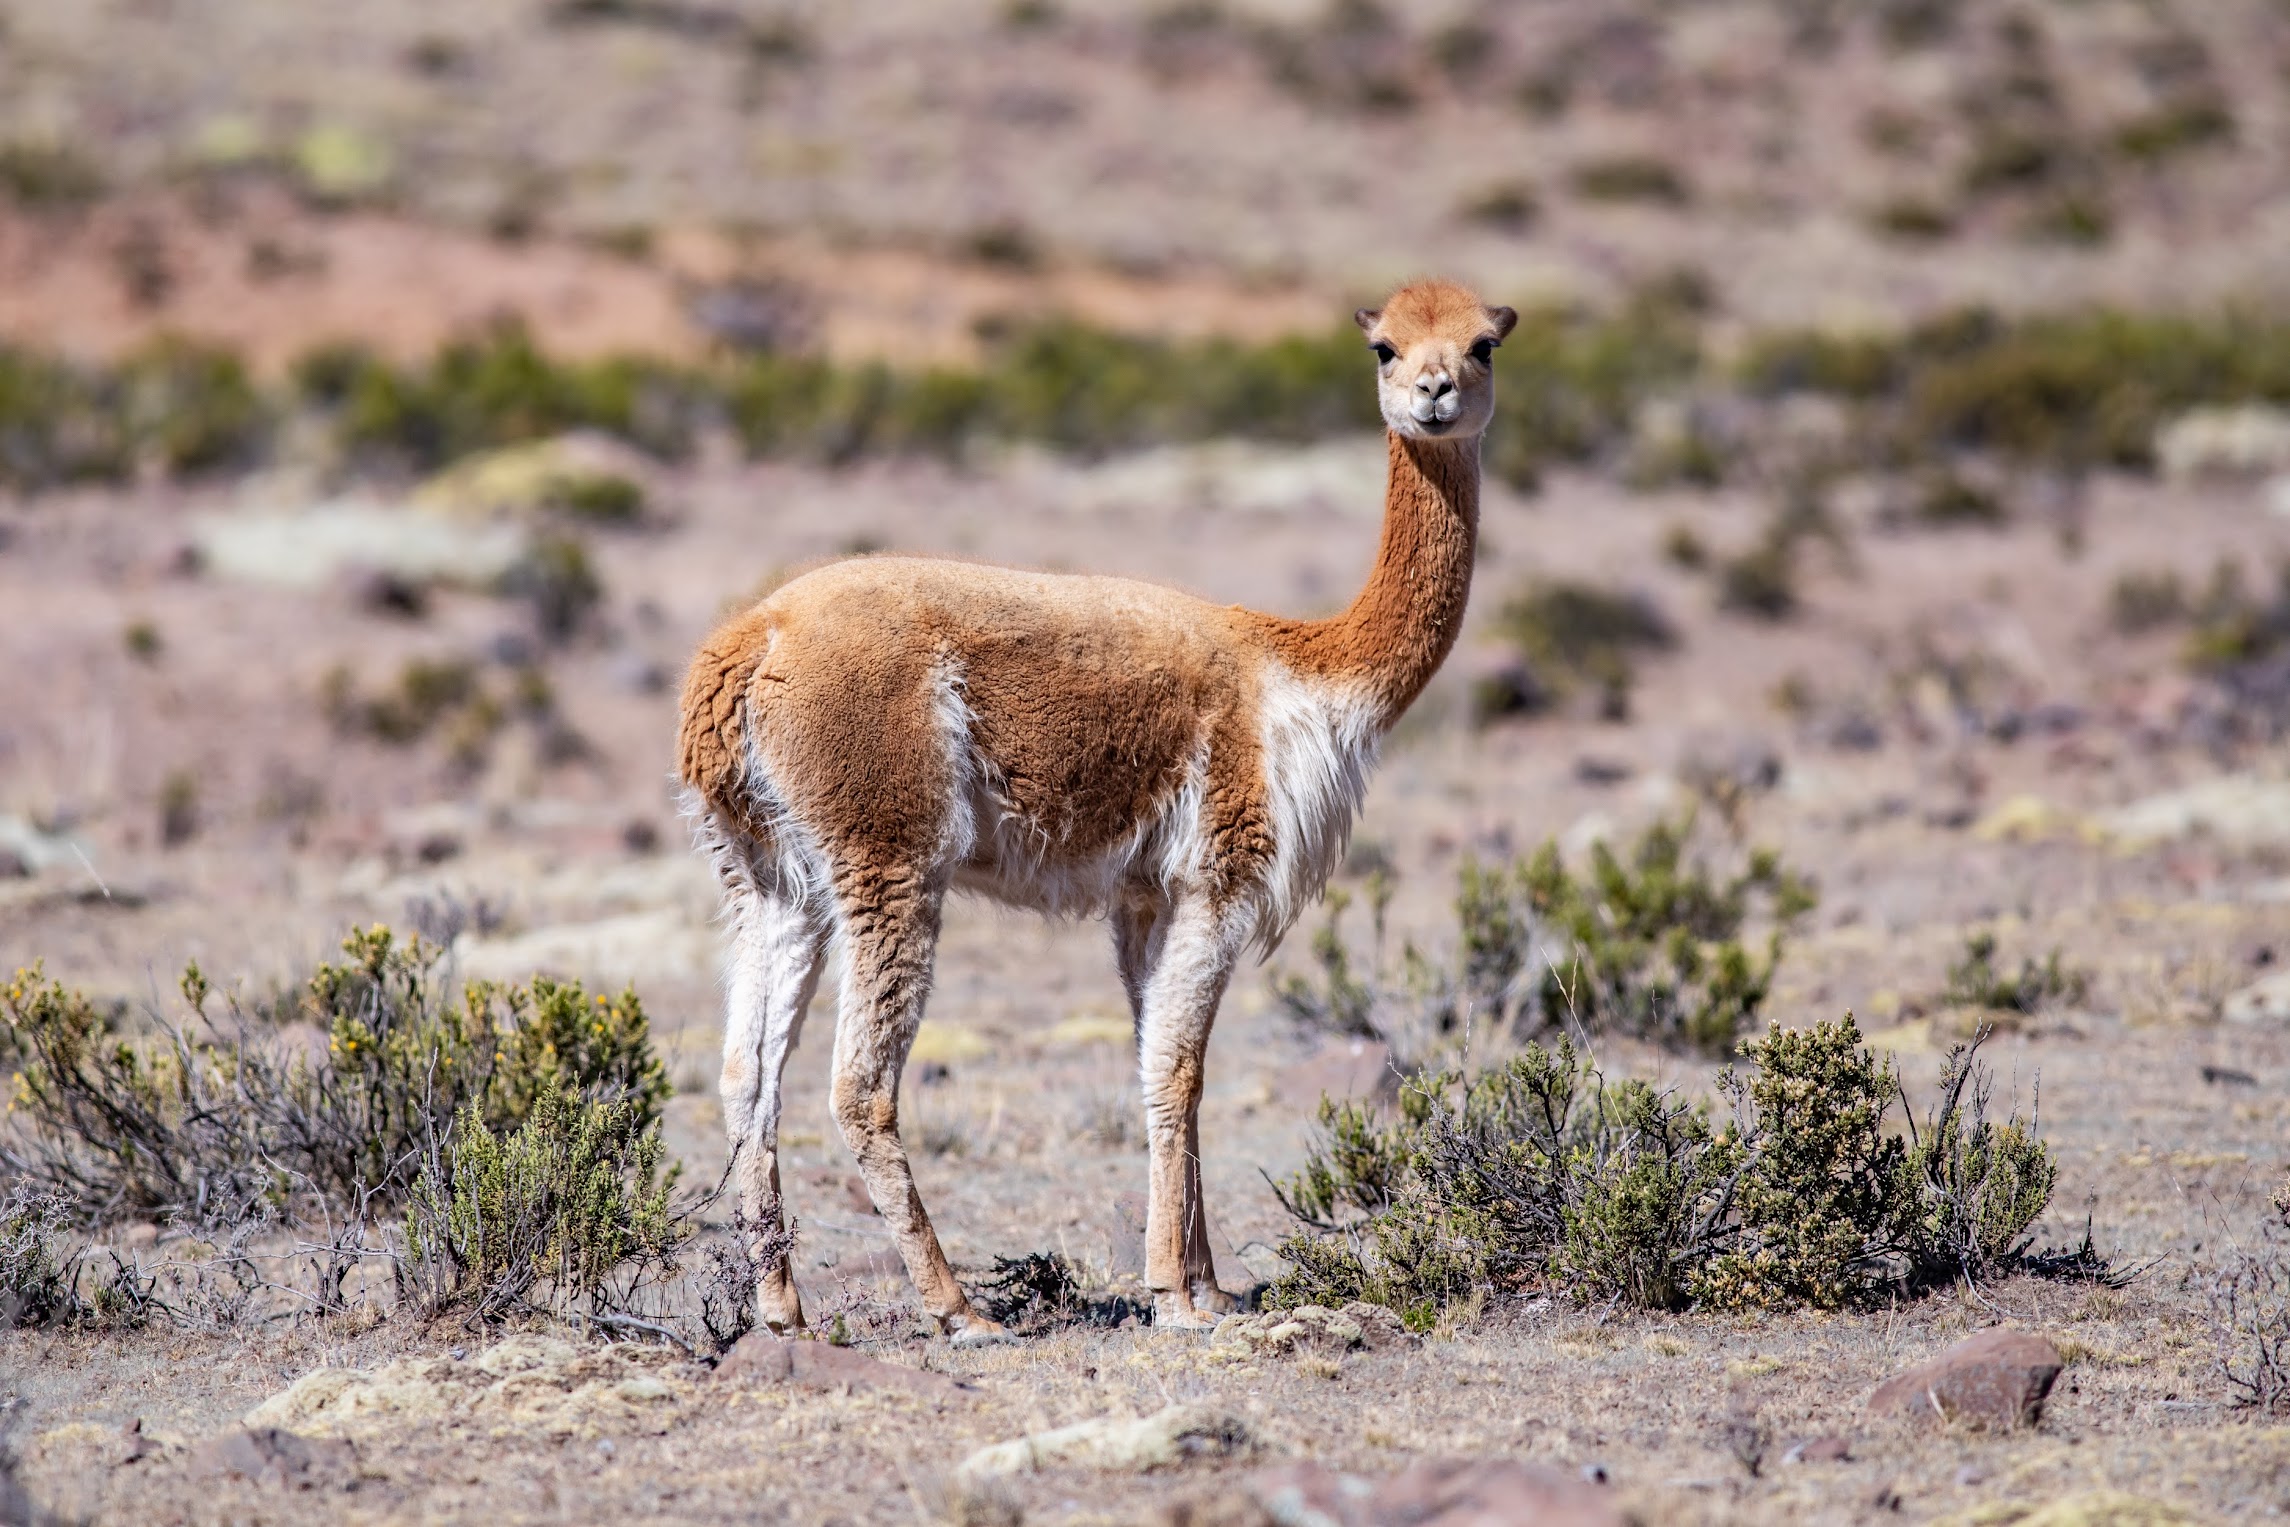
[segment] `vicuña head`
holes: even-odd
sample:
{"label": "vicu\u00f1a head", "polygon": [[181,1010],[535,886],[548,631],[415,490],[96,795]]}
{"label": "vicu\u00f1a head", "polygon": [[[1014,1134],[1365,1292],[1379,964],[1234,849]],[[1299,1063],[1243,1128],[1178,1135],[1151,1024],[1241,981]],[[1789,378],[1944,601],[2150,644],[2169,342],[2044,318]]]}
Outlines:
{"label": "vicu\u00f1a head", "polygon": [[[900,1075],[927,999],[944,897],[957,888],[1044,912],[1104,915],[1136,1028],[1150,1156],[1146,1278],[1161,1325],[1204,1326],[1233,1303],[1216,1283],[1199,1168],[1198,1110],[1209,1031],[1231,971],[1250,947],[1268,951],[1322,888],[1345,844],[1381,739],[1451,650],[1468,596],[1478,517],[1479,439],[1493,411],[1493,353],[1516,319],[1448,281],[1419,281],[1357,317],[1373,351],[1389,446],[1385,522],[1375,563],[1358,598],[1333,618],[1299,621],[1216,605],[1159,585],[913,558],[848,560],[798,578],[714,631],[694,657],[683,692],[678,768],[722,882],[731,930],[722,1092],[743,1211],[764,1230],[778,1225],[781,1077],[832,940],[844,949],[832,1084],[833,1112],[927,1310],[961,1343],[1000,1336],[967,1302],[917,1195],[896,1126]],[[777,1330],[801,1326],[800,1299],[783,1262],[758,1291],[763,1319]]]}
{"label": "vicu\u00f1a head", "polygon": [[1516,312],[1509,307],[1487,307],[1469,290],[1447,281],[1416,282],[1395,293],[1382,310],[1361,308],[1354,315],[1378,361],[1378,394],[1381,413],[1389,430],[1412,439],[1444,439],[1482,434],[1493,415],[1493,353],[1516,324]]}

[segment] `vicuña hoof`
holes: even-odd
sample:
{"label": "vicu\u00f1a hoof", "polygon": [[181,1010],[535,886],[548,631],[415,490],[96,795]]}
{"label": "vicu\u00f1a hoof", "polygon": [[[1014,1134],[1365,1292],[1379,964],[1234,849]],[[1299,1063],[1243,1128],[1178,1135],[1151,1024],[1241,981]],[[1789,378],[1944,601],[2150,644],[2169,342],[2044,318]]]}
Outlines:
{"label": "vicu\u00f1a hoof", "polygon": [[1155,1295],[1153,1324],[1156,1329],[1197,1331],[1206,1332],[1214,1328],[1220,1317],[1212,1311],[1199,1309],[1186,1292],[1160,1292]]}

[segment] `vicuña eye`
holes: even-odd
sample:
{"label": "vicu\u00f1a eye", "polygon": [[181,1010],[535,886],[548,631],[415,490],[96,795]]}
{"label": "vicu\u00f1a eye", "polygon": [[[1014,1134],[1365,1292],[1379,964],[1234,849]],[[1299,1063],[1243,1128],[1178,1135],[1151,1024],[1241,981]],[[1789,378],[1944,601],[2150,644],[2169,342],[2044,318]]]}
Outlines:
{"label": "vicu\u00f1a eye", "polygon": [[1488,338],[1482,338],[1473,344],[1470,352],[1474,360],[1483,364],[1491,362],[1492,352],[1497,342]]}
{"label": "vicu\u00f1a eye", "polygon": [[1397,353],[1395,347],[1387,343],[1377,342],[1371,347],[1378,360],[1379,364],[1390,364],[1396,357]]}

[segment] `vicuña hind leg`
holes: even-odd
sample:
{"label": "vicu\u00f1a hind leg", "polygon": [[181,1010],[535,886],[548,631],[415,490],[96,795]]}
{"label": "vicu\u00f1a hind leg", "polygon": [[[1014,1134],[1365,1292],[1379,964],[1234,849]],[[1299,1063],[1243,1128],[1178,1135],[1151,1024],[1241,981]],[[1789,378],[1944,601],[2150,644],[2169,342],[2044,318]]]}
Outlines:
{"label": "vicu\u00f1a hind leg", "polygon": [[1199,1169],[1198,1110],[1204,1080],[1205,1052],[1217,1008],[1238,953],[1242,930],[1202,898],[1180,904],[1169,913],[1157,962],[1144,983],[1140,1057],[1150,1156],[1149,1198],[1146,1239],[1146,1283],[1154,1293],[1156,1326],[1203,1329],[1232,1305],[1216,1284]]}
{"label": "vicu\u00f1a hind leg", "polygon": [[845,1140],[854,1155],[875,1207],[891,1229],[910,1277],[927,1312],[962,1345],[995,1339],[1003,1328],[974,1311],[950,1267],[914,1185],[909,1160],[898,1135],[898,1088],[905,1061],[920,1022],[930,983],[943,892],[901,877],[877,876],[859,894],[844,897],[845,974],[834,1061],[833,1108]]}
{"label": "vicu\u00f1a hind leg", "polygon": [[[727,1133],[734,1156],[739,1207],[760,1240],[772,1237],[782,1225],[777,1149],[784,1067],[816,988],[826,935],[824,924],[793,898],[748,876],[736,877],[729,895],[733,944],[728,973],[724,1049],[720,1088]],[[778,1331],[797,1329],[805,1323],[791,1271],[783,1257],[758,1283],[759,1314],[769,1328]]]}

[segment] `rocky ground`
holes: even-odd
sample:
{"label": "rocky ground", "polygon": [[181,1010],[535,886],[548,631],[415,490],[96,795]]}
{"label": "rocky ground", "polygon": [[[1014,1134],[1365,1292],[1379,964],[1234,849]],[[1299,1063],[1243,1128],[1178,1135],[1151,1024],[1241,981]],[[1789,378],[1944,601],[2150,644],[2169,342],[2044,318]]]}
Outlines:
{"label": "rocky ground", "polygon": [[[2130,609],[2167,572],[2192,602],[2228,562],[2262,598],[2290,550],[2290,422],[2216,416],[2153,476],[1969,469],[2003,519],[1940,524],[1899,502],[1909,478],[1845,480],[1796,550],[1796,608],[1773,620],[1723,607],[1713,572],[1775,524],[1779,484],[1629,491],[1614,470],[1560,469],[1530,498],[1492,484],[1464,645],[1389,745],[1341,884],[1393,875],[1392,939],[1451,941],[1457,870],[1557,842],[1570,855],[1692,809],[1712,853],[1767,843],[1820,886],[1766,1009],[1783,1026],[1851,1012],[1919,1090],[1982,1022],[2000,1091],[2036,1112],[2062,1171],[2039,1241],[2094,1244],[2131,1278],[2119,1289],[2021,1278],[1852,1315],[1648,1316],[1552,1296],[1404,1336],[1358,1310],[1195,1335],[1054,1321],[1018,1346],[959,1353],[928,1336],[825,1108],[827,1009],[793,1060],[784,1164],[806,1305],[855,1344],[786,1353],[754,1339],[721,1367],[564,1328],[473,1329],[394,1315],[380,1266],[349,1317],[0,1334],[0,1521],[1180,1521],[1409,1520],[1478,1492],[1542,1500],[1542,1521],[2145,1523],[2290,1513],[2290,1430],[2233,1404],[2207,1296],[2221,1263],[2258,1248],[2290,1141],[2290,765],[2280,673],[2234,691],[2189,666],[2186,615]],[[290,8],[248,0],[0,1],[0,338],[43,351],[111,357],[172,331],[228,343],[269,379],[319,341],[352,337],[404,360],[506,314],[555,354],[702,357],[725,342],[905,363],[968,363],[1010,321],[1057,312],[1136,333],[1262,337],[1325,329],[1397,276],[1437,266],[1522,306],[1666,288],[1694,308],[1713,361],[1772,324],[1897,325],[1959,304],[2180,306],[2282,299],[2290,13],[2267,1],[1489,6],[996,4],[847,7],[586,0]],[[593,440],[555,446],[632,478],[643,513],[579,530],[597,597],[567,618],[512,577],[565,523],[464,473],[429,482],[354,474],[289,420],[259,473],[0,497],[0,973],[27,964],[139,1012],[163,1007],[186,960],[250,1002],[302,977],[356,923],[449,933],[461,973],[635,984],[671,1066],[666,1140],[693,1185],[721,1172],[714,889],[676,814],[669,776],[679,666],[712,620],[813,561],[885,548],[1139,576],[1282,612],[1330,611],[1359,583],[1375,542],[1383,452],[1374,439],[1174,447],[1084,463],[1018,447],[942,461],[750,462],[714,438],[674,467]],[[1029,1251],[1062,1252],[1113,1316],[1134,1286],[1142,1144],[1126,1019],[1104,929],[954,905],[903,1111],[920,1189],[965,1277]],[[1268,1184],[1301,1162],[1320,1096],[1376,1087],[1386,1056],[1299,1030],[1274,999],[1317,922],[1235,983],[1211,1049],[1204,1163],[1219,1270],[1237,1292],[1276,1272],[1289,1220]],[[1608,716],[1587,692],[1487,724],[1478,697],[1517,678],[1498,617],[1514,593],[1556,575],[1642,596],[1674,631]],[[2001,1429],[1874,1402],[1880,1384],[1995,1326],[2042,1335],[2059,1367],[2038,1413],[2008,1404]],[[1969,1013],[1940,994],[1972,935],[2087,976],[2079,995],[2026,1014]],[[1600,1065],[1704,1095],[1713,1064],[1609,1037]],[[1987,1357],[1968,1392],[2032,1395],[2048,1359]],[[110,1229],[105,1247],[144,1260],[200,1255],[191,1236]],[[1826,404],[1742,407],[1754,429],[1836,429]],[[1406,1472],[1445,1458],[1539,1473]]]}
{"label": "rocky ground", "polygon": [[[1745,495],[1638,496],[1580,477],[1530,500],[1494,493],[1466,647],[1391,747],[1353,856],[1397,873],[1394,928],[1437,942],[1458,861],[1616,835],[1695,803],[1818,877],[1822,904],[1788,954],[1770,1014],[1787,1025],[1852,1009],[1920,1086],[1971,1019],[1934,1001],[1969,931],[1994,931],[2009,958],[2056,949],[2093,978],[2082,1001],[2009,1024],[1989,1049],[2003,1085],[2032,1101],[2064,1170],[2044,1238],[2096,1242],[2141,1275],[2119,1292],[2020,1281],[1869,1316],[1720,1320],[1541,1304],[1377,1350],[1239,1351],[1145,1330],[1076,1329],[975,1356],[926,1340],[825,1113],[823,1028],[798,1052],[790,1082],[789,1193],[812,1307],[845,1314],[867,1353],[960,1376],[974,1387],[940,1394],[728,1385],[655,1353],[581,1347],[532,1404],[352,1407],[287,1429],[350,1442],[294,1485],[216,1482],[207,1442],[309,1373],[427,1363],[421,1383],[478,1384],[436,1364],[491,1337],[363,1319],[260,1331],[4,1336],[14,1434],[34,1493],[70,1515],[204,1519],[718,1516],[867,1520],[943,1508],[971,1451],[1073,1421],[1203,1404],[1240,1421],[1256,1457],[1108,1477],[1061,1465],[987,1490],[1049,1520],[1123,1520],[1288,1457],[1377,1472],[1424,1455],[1506,1455],[1605,1474],[1652,1519],[1857,1520],[1882,1498],[1921,1518],[2105,1486],[2224,1516],[2284,1507],[2281,1435],[2232,1412],[2201,1317],[2206,1252],[2250,1237],[2282,1168],[2290,1033],[2269,969],[2284,951],[2290,800],[2278,748],[2224,737],[2166,637],[2115,634],[2106,597],[2115,573],[2290,551],[2255,488],[2100,480],[2070,549],[2050,524],[1949,532],[1856,527],[1850,557],[1809,560],[1801,615],[1775,624],[1717,611],[1706,583],[1656,554],[1680,519],[1719,545],[1752,534],[1760,509]],[[1375,530],[1377,451],[1344,443],[1296,451],[1222,447],[1079,467],[1023,456],[975,469],[702,467],[654,478],[655,524],[591,541],[606,597],[592,628],[552,649],[517,602],[440,583],[417,618],[374,592],[373,572],[315,574],[271,483],[47,498],[7,510],[0,577],[13,657],[0,680],[16,878],[0,883],[7,953],[89,989],[150,1001],[185,958],[253,993],[309,967],[349,923],[482,908],[457,950],[467,972],[636,981],[674,1062],[669,1142],[698,1182],[719,1170],[711,888],[673,816],[667,773],[676,663],[714,614],[783,569],[865,544],[1129,572],[1279,609],[1330,608],[1365,565]],[[920,1183],[959,1266],[1059,1249],[1104,1287],[1134,1268],[1120,1197],[1143,1182],[1123,1021],[1100,926],[1049,926],[967,903],[953,910],[907,1109]],[[1299,967],[1301,941],[1236,984],[1212,1049],[1206,1165],[1220,1265],[1235,1288],[1271,1271],[1286,1219],[1261,1176],[1294,1168],[1320,1092],[1358,1086],[1375,1064],[1297,1032],[1269,1000],[1269,976]],[[1678,626],[1678,648],[1645,661],[1624,723],[1577,699],[1544,718],[1473,727],[1466,681],[1501,662],[1491,618],[1528,573],[1572,572],[1644,591]],[[1862,1404],[1882,1377],[1996,1321],[2046,1332],[2068,1361],[2039,1427],[2002,1438],[1872,1417]],[[514,660],[536,660],[555,697],[470,742],[451,721],[405,745],[338,731],[327,693],[382,694],[412,658],[461,661],[506,696]],[[1706,1065],[1615,1041],[1603,1063],[1699,1089]],[[468,539],[516,527],[385,505],[384,521]],[[1849,1459],[1783,1464],[1795,1442],[1843,1438]]]}

